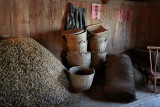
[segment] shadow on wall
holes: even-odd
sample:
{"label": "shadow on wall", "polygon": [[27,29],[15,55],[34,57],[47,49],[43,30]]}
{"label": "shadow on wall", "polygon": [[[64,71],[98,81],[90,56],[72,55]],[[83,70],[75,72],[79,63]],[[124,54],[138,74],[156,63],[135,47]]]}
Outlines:
{"label": "shadow on wall", "polygon": [[60,60],[61,60],[61,52],[63,49],[63,42],[62,44],[63,40],[63,39],[61,35],[61,31],[59,30],[55,30],[57,31],[46,32],[42,33],[38,33],[34,35],[31,35],[31,39],[32,38],[42,45],[52,53]]}
{"label": "shadow on wall", "polygon": [[[68,63],[66,58],[67,54],[67,49],[65,37],[62,35],[60,36],[62,36],[62,40],[61,45],[62,45],[61,56],[61,61],[65,67],[68,67],[68,64],[66,63]],[[65,10],[62,21],[61,26],[61,32],[65,30],[65,26],[66,22],[65,24],[67,17],[67,13],[69,9],[70,5],[70,3],[68,2],[65,8]]]}
{"label": "shadow on wall", "polygon": [[61,34],[62,30],[63,32],[65,28],[65,24],[67,15],[68,8],[69,9],[70,4],[69,2],[66,6],[62,21],[61,25],[61,29],[48,32],[40,33],[38,33],[34,35],[31,34],[31,38],[32,38],[38,42],[46,48],[52,53],[56,56],[55,57],[59,59],[63,64],[63,65],[67,66],[66,63],[67,65],[66,59],[66,55],[67,51],[65,50],[67,50],[66,43],[64,38]]}

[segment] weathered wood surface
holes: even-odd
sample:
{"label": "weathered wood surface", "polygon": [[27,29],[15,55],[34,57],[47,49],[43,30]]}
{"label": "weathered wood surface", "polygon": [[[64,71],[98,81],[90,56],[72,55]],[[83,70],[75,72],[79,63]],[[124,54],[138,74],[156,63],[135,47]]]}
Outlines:
{"label": "weathered wood surface", "polygon": [[[68,4],[69,2],[65,0],[22,0],[24,1],[16,0],[0,0],[0,35],[23,36],[32,37],[45,47],[51,51],[58,59],[61,59],[64,50],[66,50],[66,45],[64,40],[62,37],[61,33],[64,29],[67,11],[69,6]],[[91,7],[92,3],[86,2],[75,2],[73,1],[71,2],[79,7],[82,7],[86,9],[86,13],[87,25],[100,23],[107,29],[109,30],[108,34],[108,38],[109,38],[107,47],[108,53],[120,53],[130,48],[139,47],[146,48],[147,45],[157,46],[160,45],[160,23],[159,19],[160,15],[159,13],[160,7],[159,5],[146,6],[141,3],[141,5],[117,5],[101,4],[101,19],[97,20],[91,18]],[[123,21],[118,23],[118,15],[119,9],[123,9]],[[129,8],[131,12],[131,18],[129,22],[126,22],[126,12]],[[141,17],[143,8],[146,10],[146,14],[145,19]]]}
{"label": "weathered wood surface", "polygon": [[0,35],[11,35],[12,34],[11,27],[11,11],[12,13],[11,8],[12,8],[10,0],[0,0]]}

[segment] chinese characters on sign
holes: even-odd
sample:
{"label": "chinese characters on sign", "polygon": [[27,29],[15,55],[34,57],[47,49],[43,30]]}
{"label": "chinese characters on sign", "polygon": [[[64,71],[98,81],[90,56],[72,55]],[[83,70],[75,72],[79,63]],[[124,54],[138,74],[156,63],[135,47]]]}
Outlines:
{"label": "chinese characters on sign", "polygon": [[119,9],[119,13],[118,20],[119,22],[123,22],[122,21],[123,9]]}
{"label": "chinese characters on sign", "polygon": [[127,10],[126,15],[126,22],[129,22],[130,20],[130,10],[131,9]]}
{"label": "chinese characters on sign", "polygon": [[92,4],[92,19],[100,19],[100,13],[101,5],[99,4]]}

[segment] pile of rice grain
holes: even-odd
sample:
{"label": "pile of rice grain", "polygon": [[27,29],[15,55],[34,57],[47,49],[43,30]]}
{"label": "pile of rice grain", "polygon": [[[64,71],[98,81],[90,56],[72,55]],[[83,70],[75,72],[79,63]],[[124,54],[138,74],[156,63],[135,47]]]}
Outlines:
{"label": "pile of rice grain", "polygon": [[21,37],[11,37],[6,39],[0,40],[0,106],[57,106],[55,107],[64,105],[69,104],[77,99],[79,95],[70,93],[68,89],[70,85],[64,72],[65,68],[60,61],[55,58],[51,53],[38,43],[32,39],[31,38]]}

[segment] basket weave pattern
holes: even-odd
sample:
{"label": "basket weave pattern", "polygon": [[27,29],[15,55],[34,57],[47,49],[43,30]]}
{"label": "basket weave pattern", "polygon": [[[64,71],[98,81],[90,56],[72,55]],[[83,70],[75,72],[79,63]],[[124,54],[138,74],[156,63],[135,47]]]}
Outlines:
{"label": "basket weave pattern", "polygon": [[104,63],[106,60],[106,54],[107,54],[106,50],[108,38],[108,34],[107,36],[108,31],[102,26],[99,24],[95,24],[97,25],[91,25],[87,27],[88,32],[90,36],[89,43],[89,48],[92,54],[91,53],[92,58],[91,58],[92,60],[91,67],[95,68],[96,71],[101,71],[104,65]]}
{"label": "basket weave pattern", "polygon": [[[87,90],[91,87],[93,80],[94,75],[95,73],[94,69],[91,69],[87,67],[77,66],[75,66],[69,69],[69,75],[72,87],[73,87],[76,92],[82,91],[86,91]],[[82,72],[85,74],[78,75],[75,73],[79,72],[81,73]]]}

